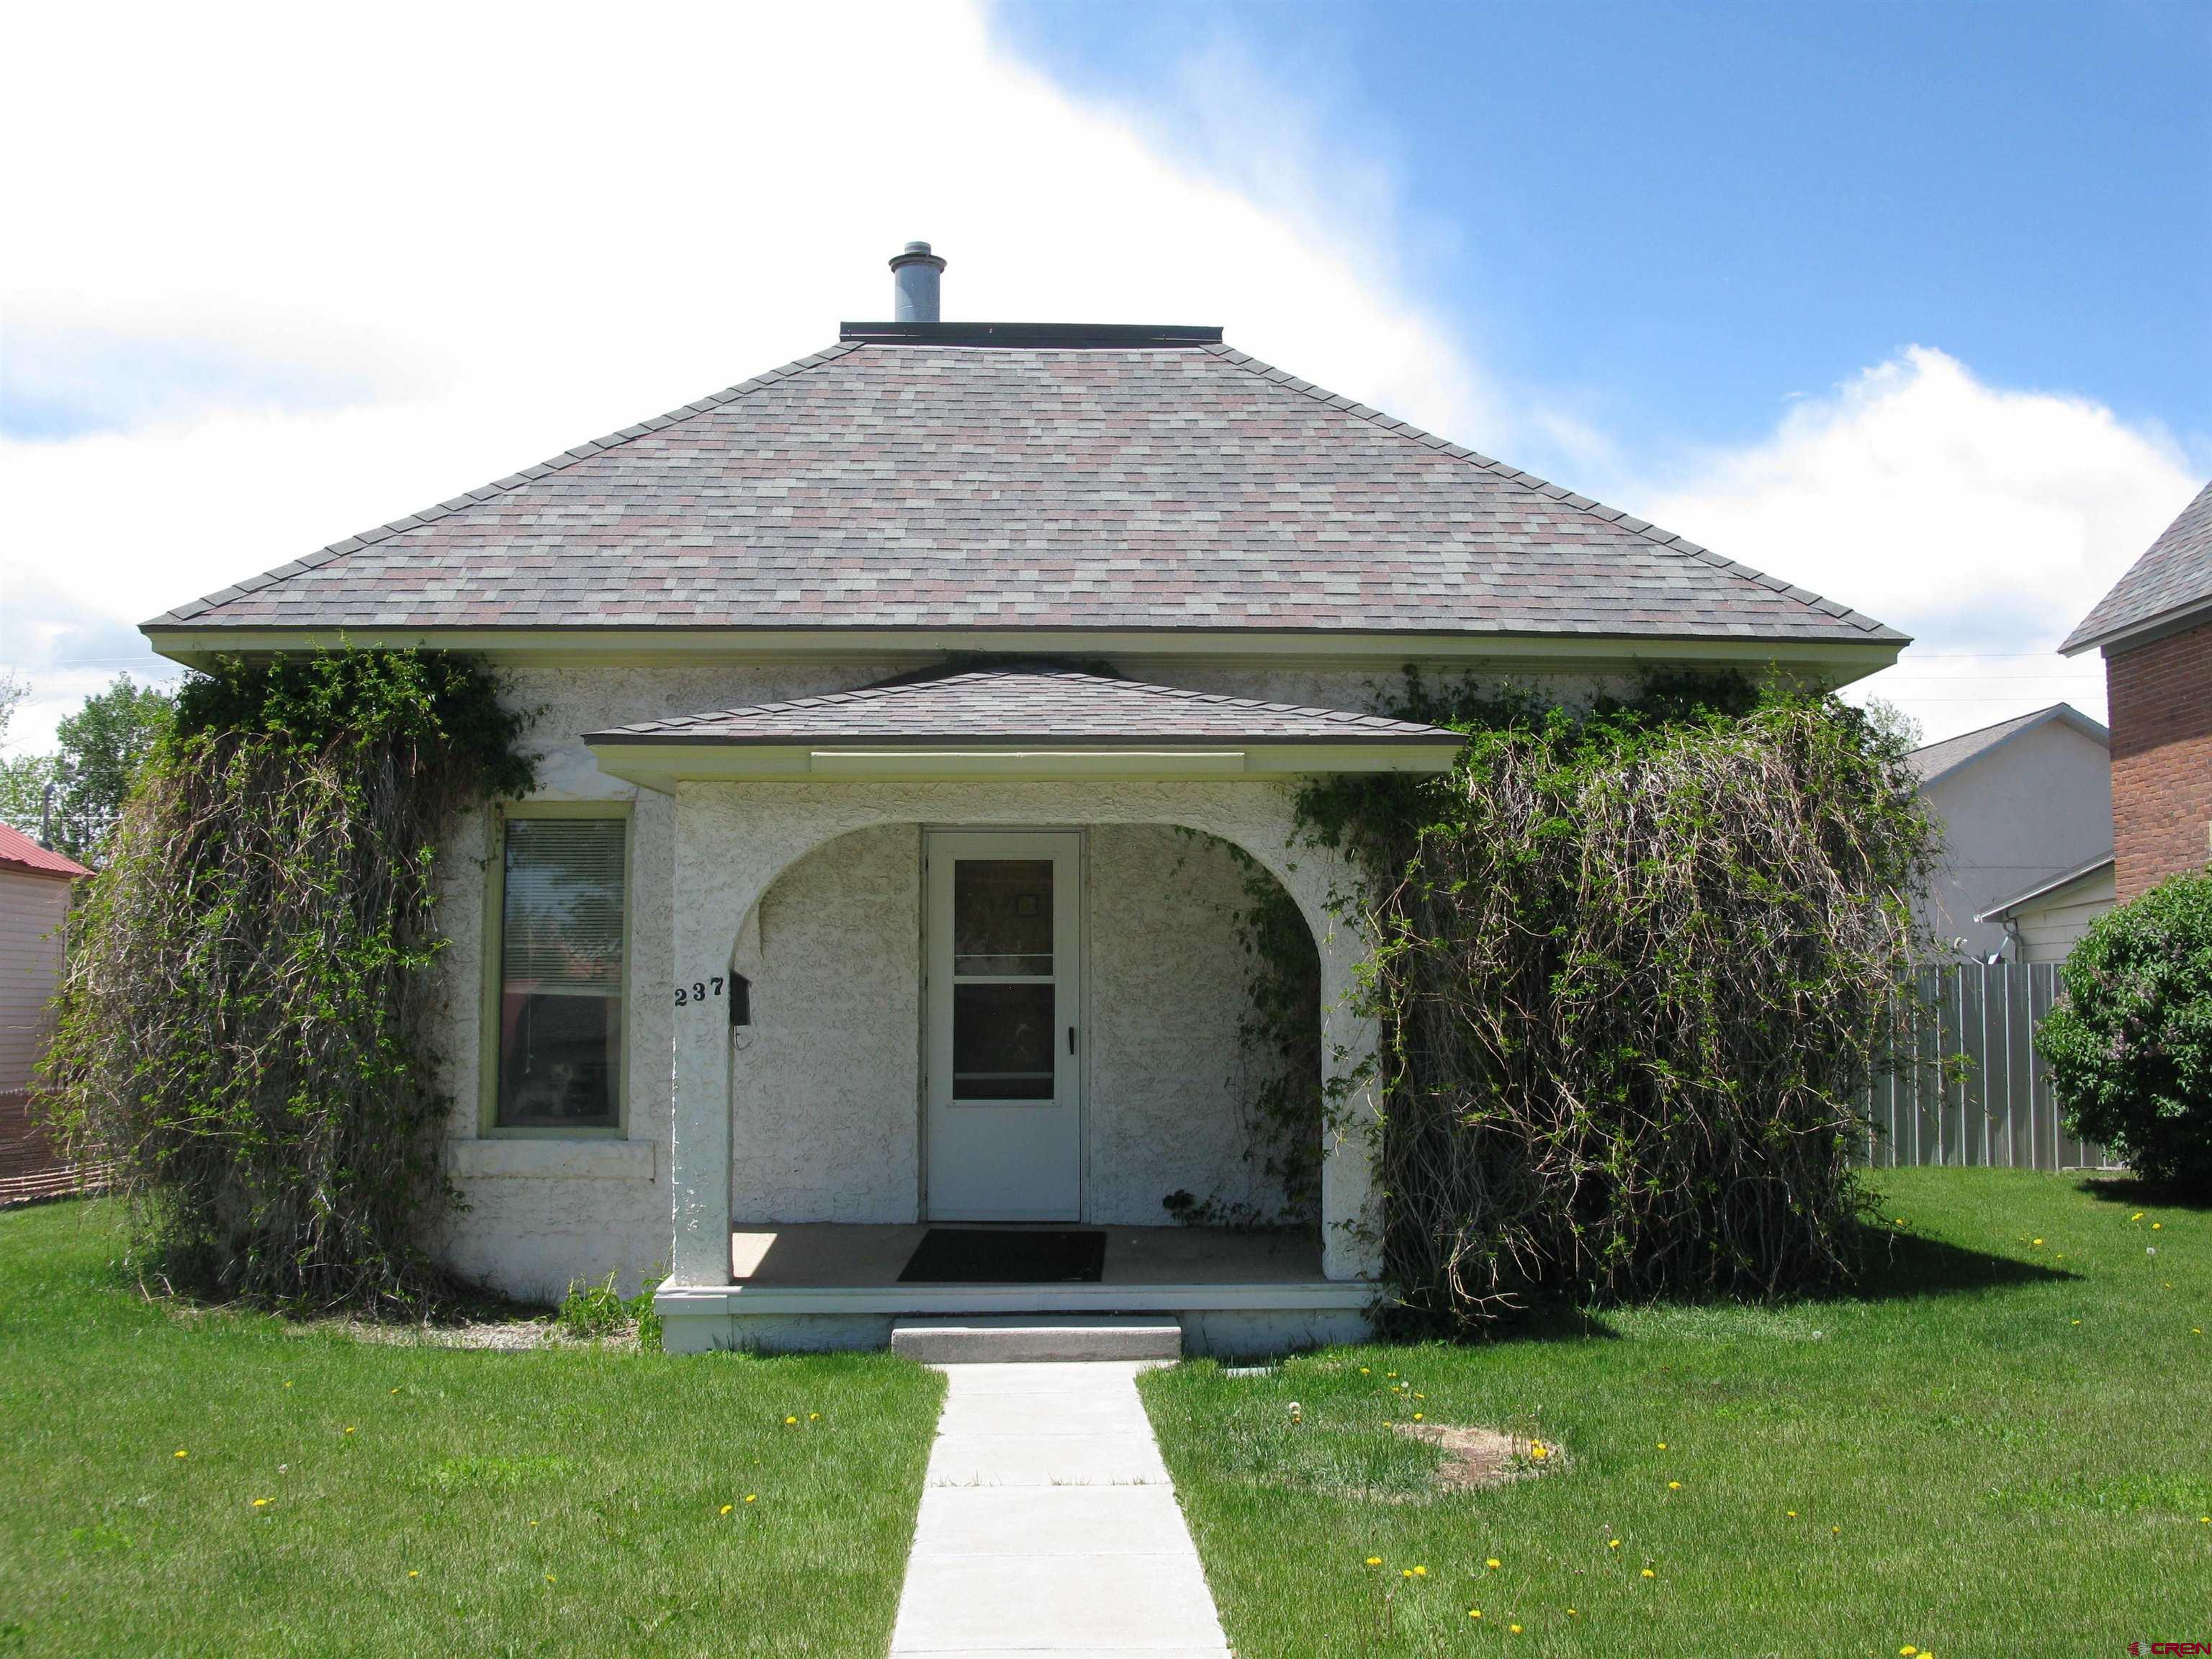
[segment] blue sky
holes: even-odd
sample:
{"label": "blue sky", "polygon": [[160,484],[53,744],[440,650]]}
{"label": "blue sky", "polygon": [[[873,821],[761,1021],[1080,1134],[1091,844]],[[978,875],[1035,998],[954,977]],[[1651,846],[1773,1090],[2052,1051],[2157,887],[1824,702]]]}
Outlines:
{"label": "blue sky", "polygon": [[1138,109],[1201,163],[1235,168],[1240,147],[1273,142],[1263,110],[1227,135],[1173,65],[1205,49],[1246,62],[1265,82],[1319,111],[1328,131],[1382,165],[1420,248],[1405,269],[1409,286],[1460,326],[1498,373],[1549,387],[1591,418],[1659,446],[1741,441],[1766,428],[1781,401],[1824,390],[1914,343],[1940,347],[2002,385],[2082,392],[2133,422],[2156,422],[2200,446],[2212,433],[2212,7],[2201,4],[1321,4],[1000,3],[994,21],[1019,52],[1070,88]]}
{"label": "blue sky", "polygon": [[40,160],[6,176],[10,258],[0,263],[0,670],[32,687],[3,746],[32,750],[114,672],[173,676],[136,630],[143,618],[825,345],[840,319],[884,313],[887,252],[922,235],[948,255],[947,316],[1220,323],[1243,349],[1899,626],[1917,641],[1903,662],[1853,691],[1896,702],[1935,739],[2063,698],[2101,713],[2101,667],[2053,648],[2212,471],[2212,5],[1135,4],[819,0],[803,7],[603,8],[583,0],[384,0],[374,16],[258,0],[197,9],[118,0],[27,10],[9,43],[25,70],[0,101],[0,149]]}

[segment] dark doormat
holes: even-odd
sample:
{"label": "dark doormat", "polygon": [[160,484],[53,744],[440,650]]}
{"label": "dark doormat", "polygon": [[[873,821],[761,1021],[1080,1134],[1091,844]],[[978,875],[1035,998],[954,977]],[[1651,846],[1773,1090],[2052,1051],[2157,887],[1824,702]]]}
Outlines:
{"label": "dark doormat", "polygon": [[898,1277],[902,1283],[1097,1283],[1102,1279],[1107,1234],[1101,1231],[931,1227]]}

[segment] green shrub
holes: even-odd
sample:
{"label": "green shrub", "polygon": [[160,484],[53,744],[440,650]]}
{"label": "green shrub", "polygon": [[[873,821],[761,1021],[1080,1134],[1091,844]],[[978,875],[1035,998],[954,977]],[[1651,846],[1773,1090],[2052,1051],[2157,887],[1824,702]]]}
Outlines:
{"label": "green shrub", "polygon": [[2212,1194],[2212,874],[2176,876],[2096,921],[2060,969],[2063,997],[2035,1038],[2065,1110],[2068,1133],[2105,1144],[2147,1180],[2200,1195]]}
{"label": "green shrub", "polygon": [[522,719],[502,706],[491,677],[467,659],[402,651],[349,651],[299,659],[225,660],[182,690],[174,727],[143,770],[107,844],[109,862],[72,918],[70,957],[46,1079],[50,1109],[82,1158],[107,1164],[132,1209],[142,1274],[181,1291],[304,1307],[412,1305],[439,1282],[422,1249],[423,1229],[448,1195],[437,1157],[449,1103],[435,1092],[436,1059],[428,1041],[440,934],[434,854],[469,803],[529,787],[532,767],[516,747]]}
{"label": "green shrub", "polygon": [[1547,706],[1525,695],[1413,683],[1399,712],[1468,732],[1461,763],[1437,779],[1342,776],[1307,789],[1300,805],[1317,836],[1351,852],[1366,875],[1365,919],[1381,942],[1360,1000],[1380,1024],[1378,1165],[1386,1271],[1410,1316],[1463,1331],[1549,1301],[1685,1294],[1766,1296],[1846,1278],[1852,1270],[1862,1200],[1851,1163],[1863,1128],[1852,1101],[1871,1073],[1870,1045],[1911,956],[1910,896],[1927,866],[1934,836],[1897,732],[1834,699],[1769,695],[1735,678],[1649,683],[1638,696],[1583,710]]}

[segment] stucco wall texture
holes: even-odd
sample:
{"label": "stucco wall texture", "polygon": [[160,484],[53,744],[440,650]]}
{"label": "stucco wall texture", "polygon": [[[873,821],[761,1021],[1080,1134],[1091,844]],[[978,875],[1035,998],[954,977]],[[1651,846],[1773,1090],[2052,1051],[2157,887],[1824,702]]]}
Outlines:
{"label": "stucco wall texture", "polygon": [[[439,1245],[456,1271],[515,1296],[555,1297],[573,1280],[616,1273],[625,1290],[669,1266],[672,1244],[671,1099],[675,1032],[671,994],[676,935],[674,802],[601,774],[580,739],[586,732],[652,718],[856,688],[917,666],[912,659],[509,667],[510,701],[535,713],[531,741],[540,755],[538,800],[625,802],[632,816],[629,1000],[626,1010],[625,1141],[482,1139],[479,1036],[486,872],[498,844],[490,811],[465,822],[447,851],[442,915],[447,932],[437,1036],[453,1105],[447,1164],[463,1203],[444,1222]],[[732,1057],[731,1212],[741,1220],[912,1221],[921,1203],[920,826],[891,823],[860,830],[815,849],[781,874],[737,943],[736,964],[756,978],[754,1037]],[[1166,825],[1119,823],[1088,827],[1087,993],[1094,1032],[1086,1092],[1085,1219],[1108,1224],[1158,1223],[1170,1190],[1270,1202],[1245,1162],[1234,1091],[1243,974],[1235,926],[1242,880],[1225,848]],[[1395,665],[1282,667],[1151,659],[1119,665],[1134,678],[1197,690],[1349,709],[1380,709],[1400,679]],[[1534,680],[1571,697],[1588,695],[1589,679]]]}

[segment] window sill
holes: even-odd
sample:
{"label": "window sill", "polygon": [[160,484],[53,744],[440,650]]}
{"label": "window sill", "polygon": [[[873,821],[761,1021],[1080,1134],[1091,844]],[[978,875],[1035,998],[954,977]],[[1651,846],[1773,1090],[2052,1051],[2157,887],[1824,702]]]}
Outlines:
{"label": "window sill", "polygon": [[657,1176],[657,1144],[605,1138],[530,1139],[455,1139],[447,1141],[447,1169],[456,1180],[507,1178],[653,1181]]}

